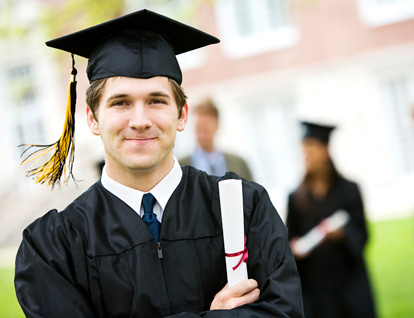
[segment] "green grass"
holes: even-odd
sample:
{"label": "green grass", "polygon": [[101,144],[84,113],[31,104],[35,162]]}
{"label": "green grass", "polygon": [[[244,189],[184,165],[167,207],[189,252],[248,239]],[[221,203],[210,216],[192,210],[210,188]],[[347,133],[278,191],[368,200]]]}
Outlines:
{"label": "green grass", "polygon": [[378,222],[369,224],[370,240],[366,250],[366,258],[376,299],[376,304],[379,316],[379,318],[409,318],[414,317],[414,218]]}
{"label": "green grass", "polygon": [[[378,318],[409,318],[414,317],[414,218],[377,222],[369,224],[370,240],[366,250],[366,260],[368,265],[378,313]],[[0,268],[0,318],[19,318],[24,316],[19,306],[14,293],[13,281],[14,268]]]}
{"label": "green grass", "polygon": [[14,268],[0,268],[0,318],[16,318],[25,317],[19,305],[15,295],[13,282],[14,276]]}

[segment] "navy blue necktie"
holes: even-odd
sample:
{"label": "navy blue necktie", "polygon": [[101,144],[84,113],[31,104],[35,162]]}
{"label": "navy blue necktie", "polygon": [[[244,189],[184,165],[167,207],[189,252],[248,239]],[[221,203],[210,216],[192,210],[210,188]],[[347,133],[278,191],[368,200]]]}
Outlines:
{"label": "navy blue necktie", "polygon": [[160,224],[157,219],[156,215],[153,212],[153,206],[155,202],[155,199],[152,194],[148,193],[147,193],[143,195],[142,202],[144,210],[144,214],[142,217],[143,221],[145,222],[152,234],[156,242],[159,242],[159,232]]}

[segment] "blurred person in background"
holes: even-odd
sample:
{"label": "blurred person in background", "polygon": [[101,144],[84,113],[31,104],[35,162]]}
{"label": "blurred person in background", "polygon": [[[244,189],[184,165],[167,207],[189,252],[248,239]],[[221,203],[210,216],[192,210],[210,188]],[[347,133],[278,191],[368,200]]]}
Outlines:
{"label": "blurred person in background", "polygon": [[[346,179],[340,175],[336,169],[329,152],[329,137],[335,127],[306,122],[302,122],[303,132],[302,146],[305,160],[306,170],[303,180],[294,192],[288,196],[287,224],[292,251],[296,259],[298,269],[301,279],[305,314],[306,318],[350,318],[355,317],[366,318],[375,317],[375,313],[372,294],[363,256],[364,247],[368,237],[362,199],[357,184]],[[348,222],[336,229],[330,229],[327,225],[327,219],[340,210],[347,211]],[[304,252],[300,247],[299,240],[305,236],[307,241],[301,239],[301,244],[308,243],[316,236],[323,237],[321,243],[312,249]],[[304,236],[312,230],[312,235]]]}
{"label": "blurred person in background", "polygon": [[219,110],[211,99],[208,98],[196,105],[192,110],[193,115],[192,119],[194,123],[197,143],[197,147],[192,154],[179,160],[180,164],[184,166],[189,165],[213,175],[220,176],[224,175],[227,171],[231,171],[248,180],[252,180],[252,175],[244,159],[236,155],[220,151],[216,149],[214,143],[217,132],[219,128]]}

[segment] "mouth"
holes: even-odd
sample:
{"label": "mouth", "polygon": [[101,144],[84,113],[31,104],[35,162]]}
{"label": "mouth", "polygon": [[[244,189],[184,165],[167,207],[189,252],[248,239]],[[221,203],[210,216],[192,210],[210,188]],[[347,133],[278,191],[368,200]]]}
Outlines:
{"label": "mouth", "polygon": [[126,138],[126,139],[127,142],[131,142],[137,144],[147,144],[152,142],[156,140],[158,138],[154,137],[151,137],[153,138],[146,137],[148,138]]}

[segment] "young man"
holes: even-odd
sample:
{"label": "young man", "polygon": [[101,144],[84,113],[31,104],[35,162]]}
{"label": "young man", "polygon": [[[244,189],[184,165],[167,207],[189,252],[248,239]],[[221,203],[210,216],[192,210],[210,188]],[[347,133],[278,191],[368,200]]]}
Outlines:
{"label": "young man", "polygon": [[249,254],[247,265],[250,278],[230,288],[226,287],[226,271],[218,189],[218,182],[223,179],[238,178],[236,174],[228,174],[220,179],[190,167],[181,168],[172,154],[176,131],[182,131],[186,126],[188,109],[181,86],[181,74],[175,54],[219,41],[202,32],[146,10],[137,12],[53,41],[48,44],[88,58],[88,76],[91,82],[87,95],[87,119],[90,130],[101,138],[105,149],[105,166],[99,181],[61,212],[52,210],[26,228],[16,261],[15,288],[20,303],[27,317],[303,317],[300,284],[294,260],[288,245],[286,230],[264,189],[255,183],[243,182],[244,220],[247,247]]}
{"label": "young man", "polygon": [[252,176],[248,167],[244,159],[230,153],[220,151],[216,149],[214,143],[217,132],[219,128],[219,111],[218,109],[211,99],[206,99],[196,105],[192,110],[197,143],[197,147],[192,154],[179,160],[181,165],[191,165],[196,168],[205,171],[209,174],[220,176],[223,176],[227,171],[231,171],[250,181],[252,180]]}

